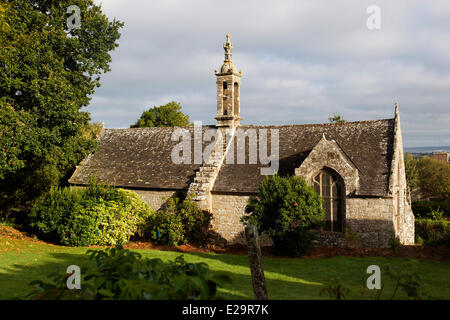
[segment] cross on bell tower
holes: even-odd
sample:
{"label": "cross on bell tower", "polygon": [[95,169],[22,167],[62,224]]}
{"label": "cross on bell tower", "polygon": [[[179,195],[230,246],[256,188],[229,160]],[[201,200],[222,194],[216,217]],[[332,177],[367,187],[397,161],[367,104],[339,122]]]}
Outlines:
{"label": "cross on bell tower", "polygon": [[223,45],[225,52],[225,59],[220,71],[215,70],[217,89],[217,114],[216,118],[218,127],[233,127],[239,125],[241,120],[240,113],[240,90],[242,71],[238,72],[232,61],[232,52],[233,46],[231,43],[229,34],[226,34],[227,40]]}

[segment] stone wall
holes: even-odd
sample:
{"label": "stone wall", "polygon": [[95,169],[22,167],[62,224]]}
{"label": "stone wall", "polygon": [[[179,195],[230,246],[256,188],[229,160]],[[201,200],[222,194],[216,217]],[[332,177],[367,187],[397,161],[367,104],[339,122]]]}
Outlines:
{"label": "stone wall", "polygon": [[389,239],[394,230],[392,221],[393,213],[393,203],[392,198],[386,197],[388,198],[348,198],[346,201],[346,217],[345,222],[346,226],[346,230],[349,234],[353,232],[359,236],[359,245],[366,247],[387,247]]}
{"label": "stone wall", "polygon": [[[357,235],[358,239],[356,245],[366,247],[384,247],[388,246],[388,240],[394,230],[393,221],[394,202],[392,198],[346,198],[346,220],[345,218],[346,229],[350,234]],[[212,211],[213,215],[212,226],[213,230],[224,239],[226,240],[228,245],[237,243],[245,244],[244,226],[240,220],[245,213],[245,207],[249,199],[249,195],[239,195],[212,193]],[[153,210],[157,210],[166,203],[169,198],[176,196],[176,191],[132,190],[140,195],[142,199],[150,205]],[[322,231],[319,235],[319,241],[321,245],[326,245],[341,246],[352,245],[349,241],[345,239],[344,233]],[[263,246],[271,244],[270,238],[262,237],[260,242]]]}
{"label": "stone wall", "polygon": [[319,171],[326,167],[331,169],[338,173],[343,180],[345,185],[345,194],[347,195],[356,191],[359,186],[359,177],[357,169],[334,140],[327,140],[324,135],[322,138],[309,154],[307,158],[302,163],[300,167],[295,169],[295,175],[301,177],[310,182],[317,175]]}
{"label": "stone wall", "polygon": [[[392,198],[349,198],[346,202],[346,227],[349,232],[355,234],[359,239],[355,245],[366,247],[384,247],[388,246],[388,240],[393,231],[392,217],[393,207],[393,203]],[[239,220],[245,213],[245,209],[249,196],[245,195],[213,194],[212,198],[213,218],[213,230],[227,240],[228,244],[241,243],[245,243],[244,230],[244,226]],[[342,246],[351,245],[344,237],[344,233],[334,232],[319,232],[319,244],[326,245]],[[266,238],[262,239],[262,245],[269,245],[271,240]]]}
{"label": "stone wall", "polygon": [[385,197],[387,198],[346,198],[346,205],[345,233],[339,232],[322,231],[318,234],[319,242],[322,245],[343,247],[347,246],[362,247],[387,247],[390,237],[394,231],[392,219],[393,215],[393,198]]}
{"label": "stone wall", "polygon": [[149,204],[152,210],[157,210],[161,208],[168,200],[169,198],[174,197],[176,196],[177,191],[171,190],[130,190],[141,196],[142,200],[145,202]]}
{"label": "stone wall", "polygon": [[415,243],[415,233],[414,216],[412,211],[410,202],[411,202],[406,180],[406,176],[404,164],[404,157],[400,119],[397,104],[396,107],[395,115],[394,150],[391,166],[389,185],[389,192],[393,197],[393,223],[395,234],[403,245],[411,245]]}
{"label": "stone wall", "polygon": [[246,243],[245,238],[244,227],[240,219],[245,213],[245,207],[248,201],[249,195],[247,195],[212,194],[212,206],[213,220],[212,222],[213,230],[222,236],[229,244],[238,243]]}

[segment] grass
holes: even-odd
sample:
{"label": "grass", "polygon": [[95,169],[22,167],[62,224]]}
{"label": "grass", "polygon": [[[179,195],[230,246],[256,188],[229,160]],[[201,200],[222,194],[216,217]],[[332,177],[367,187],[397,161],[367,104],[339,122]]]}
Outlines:
{"label": "grass", "polygon": [[[366,269],[369,265],[377,265],[382,268],[388,264],[395,265],[400,265],[407,260],[396,258],[370,257],[359,258],[349,257],[339,257],[316,259],[296,259],[270,258],[264,257],[263,262],[269,297],[271,299],[328,299],[327,295],[318,295],[324,283],[332,277],[339,277],[352,290],[351,299],[361,299],[361,288],[367,278]],[[45,279],[47,274],[54,272],[64,273],[68,265],[76,264],[82,267],[91,264],[84,253],[90,248],[77,248],[52,245],[23,238],[5,237],[0,234],[0,299],[7,299],[21,297],[30,292],[29,282],[38,279]],[[216,254],[211,253],[183,253],[188,262],[204,262],[208,264],[211,270],[226,273],[232,278],[233,284],[220,289],[220,294],[227,299],[253,299],[251,279],[247,256],[243,255]],[[420,272],[427,287],[427,292],[435,297],[443,299],[450,299],[450,262],[443,262],[428,260],[420,260]],[[145,257],[154,258],[158,257],[165,261],[172,259],[182,254],[178,252],[168,251],[146,250],[137,250]],[[381,280],[385,287],[382,298],[388,298],[393,290],[393,282],[382,274]],[[401,293],[397,298],[406,298]]]}

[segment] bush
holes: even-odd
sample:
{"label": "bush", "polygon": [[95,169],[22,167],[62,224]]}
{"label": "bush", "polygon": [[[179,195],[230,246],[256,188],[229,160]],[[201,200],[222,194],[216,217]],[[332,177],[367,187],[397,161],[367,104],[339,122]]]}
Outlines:
{"label": "bush", "polygon": [[282,236],[276,236],[272,237],[273,243],[279,253],[283,255],[292,256],[301,256],[309,251],[314,248],[314,240],[318,240],[315,234],[305,229],[297,229],[299,230],[290,231]]}
{"label": "bush", "polygon": [[205,245],[208,240],[209,231],[211,226],[211,214],[206,211],[200,210],[192,198],[188,198],[180,202],[179,198],[171,198],[163,209],[158,210],[154,215],[149,218],[145,228],[146,237],[152,241],[160,244],[179,245],[189,243],[200,245]]}
{"label": "bush", "polygon": [[139,253],[121,248],[113,248],[99,251],[90,250],[87,252],[91,260],[95,260],[96,265],[95,269],[84,269],[82,273],[83,277],[81,289],[69,290],[66,285],[68,274],[56,274],[48,276],[54,280],[47,282],[39,280],[29,283],[36,288],[25,298],[38,300],[61,299],[102,300],[154,300],[217,299],[217,288],[226,283],[231,283],[231,279],[227,275],[210,272],[208,265],[204,263],[187,263],[181,255],[174,260],[165,263],[160,259],[153,259],[143,258]]}
{"label": "bush", "polygon": [[344,285],[343,281],[339,278],[330,278],[328,281],[323,287],[320,292],[320,296],[323,293],[327,293],[329,296],[331,301],[332,299],[339,300],[345,300],[351,293],[351,289],[345,285]]}
{"label": "bush", "polygon": [[397,252],[400,248],[401,247],[401,243],[399,237],[396,236],[395,233],[392,233],[388,241],[389,247],[391,248],[393,252]]}
{"label": "bush", "polygon": [[126,242],[132,236],[136,234],[142,234],[142,230],[146,220],[152,213],[149,206],[140,199],[139,195],[132,192],[107,186],[91,181],[86,188],[52,188],[48,194],[42,198],[33,208],[29,218],[31,230],[43,240],[70,246],[107,245],[113,245]]}
{"label": "bush", "polygon": [[431,218],[430,213],[434,211],[439,211],[443,213],[443,216],[449,218],[450,216],[450,201],[416,201],[412,203],[411,207],[415,217],[422,218]]}
{"label": "bush", "polygon": [[442,246],[450,247],[450,222],[445,220],[419,219],[415,219],[415,233],[417,239],[423,239],[423,243],[426,245],[435,246],[444,245]]}
{"label": "bush", "polygon": [[[312,246],[313,237],[308,230],[323,223],[324,219],[324,212],[321,205],[321,199],[311,186],[306,183],[304,179],[295,176],[285,177],[281,177],[277,175],[273,175],[265,178],[259,187],[257,196],[250,198],[245,210],[249,215],[243,217],[243,222],[255,224],[260,232],[270,236],[274,242],[274,246],[282,253],[297,256],[301,255]],[[286,248],[290,248],[291,251],[287,252]]]}
{"label": "bush", "polygon": [[170,199],[167,207],[163,209],[158,210],[154,215],[150,216],[146,224],[144,233],[145,237],[153,242],[160,244],[178,245],[186,242],[184,227],[182,221],[181,216],[177,213],[174,201]]}

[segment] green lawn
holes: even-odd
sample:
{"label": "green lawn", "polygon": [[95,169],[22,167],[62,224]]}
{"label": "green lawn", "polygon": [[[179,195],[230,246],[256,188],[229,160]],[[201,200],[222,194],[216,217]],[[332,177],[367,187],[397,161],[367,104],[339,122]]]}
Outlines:
{"label": "green lawn", "polygon": [[[363,279],[367,278],[365,271],[368,265],[377,264],[382,268],[387,264],[398,265],[403,263],[405,259],[374,257],[355,258],[345,257],[335,257],[319,259],[298,259],[264,258],[263,261],[269,296],[270,299],[328,299],[326,295],[319,296],[323,283],[331,277],[340,277],[352,290],[351,298],[359,300]],[[64,272],[68,265],[75,264],[81,267],[90,263],[84,254],[88,248],[75,248],[49,245],[25,240],[13,239],[0,236],[0,298],[5,299],[22,296],[30,291],[29,282],[36,279],[45,279],[45,275],[52,272]],[[190,262],[206,262],[212,270],[226,272],[231,276],[234,283],[220,290],[221,295],[227,299],[253,299],[251,279],[247,256],[241,255],[193,253],[184,253],[185,259]],[[431,295],[442,299],[450,299],[450,262],[442,262],[427,260],[420,260],[420,271]],[[158,257],[164,260],[172,259],[182,254],[177,252],[149,250],[138,250],[143,256],[151,258]],[[393,284],[389,278],[382,275],[382,281],[385,285],[385,298],[393,290]]]}

